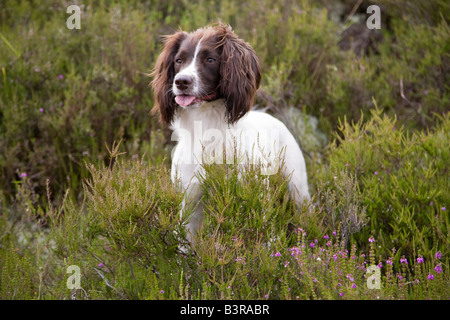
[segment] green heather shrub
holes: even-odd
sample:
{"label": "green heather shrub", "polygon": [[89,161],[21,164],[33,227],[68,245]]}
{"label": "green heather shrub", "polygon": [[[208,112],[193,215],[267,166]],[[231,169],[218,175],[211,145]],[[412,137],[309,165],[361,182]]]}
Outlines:
{"label": "green heather shrub", "polygon": [[36,266],[29,260],[31,255],[21,255],[16,248],[14,248],[13,241],[7,236],[3,236],[2,241],[3,245],[0,248],[0,298],[5,299],[34,299],[39,298],[38,291],[39,280],[36,273]]}
{"label": "green heather shrub", "polygon": [[339,172],[356,178],[361,201],[361,210],[364,206],[368,222],[360,232],[353,234],[360,244],[373,235],[381,246],[383,255],[387,256],[392,248],[398,248],[397,256],[419,254],[429,258],[437,251],[448,252],[449,217],[447,208],[450,198],[448,173],[450,160],[448,144],[450,128],[449,113],[437,117],[438,126],[431,132],[411,132],[398,125],[396,119],[382,115],[380,110],[374,110],[369,120],[350,124],[345,118],[341,124],[335,141],[329,146],[329,166],[322,170],[324,185],[336,189],[340,185],[335,181],[341,179]]}
{"label": "green heather shrub", "polygon": [[[31,223],[32,214],[12,224],[13,218],[0,220],[2,245],[0,252],[2,298],[79,299],[446,299],[450,297],[446,253],[442,251],[430,258],[420,255],[407,257],[394,255],[384,258],[378,238],[365,239],[361,246],[368,250],[363,251],[344,234],[346,213],[337,218],[334,225],[322,223],[330,213],[345,208],[358,207],[359,193],[349,198],[349,204],[338,199],[327,203],[327,210],[317,207],[298,211],[288,198],[285,180],[280,175],[260,176],[258,166],[242,168],[232,165],[205,165],[205,174],[201,176],[206,193],[203,198],[205,210],[204,227],[200,229],[192,246],[187,245],[184,227],[186,216],[180,218],[179,211],[183,195],[174,188],[166,166],[154,166],[142,159],[125,160],[119,156],[118,146],[113,146],[110,165],[98,169],[88,164],[92,177],[85,181],[85,200],[81,206],[67,197],[61,207],[51,207],[43,215],[49,229]],[[368,289],[367,284],[367,268],[370,264],[382,266],[380,274],[381,289]],[[66,287],[70,275],[66,269],[74,264],[81,269],[81,289]],[[354,179],[336,180],[338,187],[348,186],[351,193],[356,192]]]}
{"label": "green heather shrub", "polygon": [[[252,283],[257,281],[266,293],[277,280],[274,262],[268,261],[271,251],[269,247],[285,247],[289,241],[293,226],[300,224],[302,215],[295,215],[286,192],[287,184],[279,175],[272,176],[264,185],[256,174],[258,168],[249,168],[245,172],[225,166],[205,166],[204,188],[209,190],[204,197],[205,215],[204,228],[197,234],[194,247],[190,248],[183,225],[189,216],[189,210],[180,218],[180,206],[183,194],[175,189],[164,166],[155,168],[143,160],[124,161],[119,159],[101,170],[89,165],[92,178],[86,181],[85,194],[85,204],[81,210],[69,200],[61,211],[52,213],[50,219],[53,231],[54,251],[60,261],[67,261],[66,264],[77,264],[87,275],[88,287],[103,287],[101,279],[92,280],[96,272],[116,298],[202,298],[231,298],[231,291],[226,288],[234,283],[237,297],[252,298]],[[80,291],[78,298],[92,298],[96,295],[89,292],[84,297]],[[113,152],[112,159],[118,155],[116,147]],[[238,183],[238,174],[244,177],[242,182]],[[260,263],[264,268],[256,268]],[[252,261],[246,266],[246,260]]]}
{"label": "green heather shrub", "polygon": [[[273,286],[278,287],[277,281],[281,276],[276,264],[270,256],[273,250],[289,247],[289,243],[295,243],[291,236],[297,225],[312,224],[311,219],[307,217],[308,208],[304,208],[299,212],[295,209],[295,205],[289,200],[286,181],[279,172],[272,175],[261,175],[261,167],[254,165],[222,164],[224,165],[204,165],[205,172],[201,177],[203,192],[203,210],[205,217],[202,228],[195,237],[195,244],[193,249],[197,257],[198,267],[205,280],[211,284],[211,292],[215,298],[227,298],[231,299],[253,297],[261,298],[273,290]],[[252,292],[254,284],[258,285],[258,293]],[[274,297],[278,296],[280,292],[274,292]]]}
{"label": "green heather shrub", "polygon": [[[180,227],[190,213],[181,219],[179,212],[182,194],[176,191],[164,166],[158,167],[150,166],[145,160],[135,160],[128,162],[118,159],[115,163],[98,170],[92,165],[88,166],[92,177],[85,183],[85,205],[82,211],[73,204],[68,204],[61,213],[54,218],[56,251],[59,257],[82,263],[92,274],[99,273],[106,284],[127,281],[122,283],[125,287],[116,294],[132,298],[146,298],[141,294],[135,296],[135,286],[146,286],[142,283],[129,283],[129,276],[141,272],[152,277],[157,273],[165,287],[172,285],[172,271],[182,269],[183,259],[176,259],[179,248],[185,241],[185,231]],[[86,259],[85,255],[91,255],[94,259]],[[118,279],[107,279],[114,274]],[[128,274],[122,279],[121,273]],[[154,281],[146,278],[142,281]]]}
{"label": "green heather shrub", "polygon": [[[45,194],[45,180],[49,179],[63,191],[69,186],[74,192],[70,196],[79,196],[74,191],[80,191],[81,179],[90,175],[84,165],[84,161],[96,163],[107,162],[108,154],[105,144],[109,145],[115,140],[125,139],[129,155],[141,156],[144,152],[150,157],[161,146],[154,144],[157,133],[149,113],[152,101],[147,74],[152,67],[157,41],[150,41],[157,33],[150,22],[153,17],[139,10],[130,10],[124,15],[120,6],[94,9],[91,5],[83,6],[82,31],[66,29],[66,7],[61,3],[53,3],[49,9],[41,11],[32,9],[33,4],[27,2],[17,3],[12,1],[2,5],[7,17],[21,16],[23,18],[2,21],[2,38],[8,42],[0,41],[1,50],[0,63],[2,68],[0,98],[0,188],[8,197],[15,193],[14,181],[20,179],[19,174],[26,173],[31,186],[39,194]],[[55,199],[60,203],[65,191],[53,194]],[[164,155],[159,151],[154,160]]]}
{"label": "green heather shrub", "polygon": [[448,23],[445,19],[441,18],[433,25],[418,23],[408,17],[403,19],[393,18],[390,23],[391,33],[382,28],[384,39],[377,47],[378,53],[359,57],[350,53],[343,57],[338,64],[330,66],[326,90],[335,121],[345,115],[348,119],[358,121],[361,115],[369,119],[371,110],[374,106],[373,99],[381,106],[392,115],[396,115],[398,122],[407,128],[422,129],[434,125],[436,118],[431,114],[446,112],[450,105],[447,76],[448,71],[444,65],[448,64],[450,51],[446,40],[450,36]]}
{"label": "green heather shrub", "polygon": [[16,206],[12,209],[5,209],[0,199],[1,214],[0,219],[0,299],[41,299],[45,297],[47,293],[47,281],[50,280],[49,273],[53,268],[53,257],[49,251],[47,246],[49,242],[48,231],[43,227],[44,223],[45,213],[41,208],[38,214],[35,210],[30,199],[33,196],[24,179],[18,186],[19,196]]}

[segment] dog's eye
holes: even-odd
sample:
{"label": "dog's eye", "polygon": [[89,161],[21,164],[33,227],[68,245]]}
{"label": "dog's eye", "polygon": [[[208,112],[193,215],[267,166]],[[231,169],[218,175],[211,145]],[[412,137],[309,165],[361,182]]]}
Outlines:
{"label": "dog's eye", "polygon": [[177,59],[174,61],[178,64],[180,64],[184,61],[181,59]]}
{"label": "dog's eye", "polygon": [[209,63],[214,63],[216,60],[213,58],[210,57],[205,60]]}

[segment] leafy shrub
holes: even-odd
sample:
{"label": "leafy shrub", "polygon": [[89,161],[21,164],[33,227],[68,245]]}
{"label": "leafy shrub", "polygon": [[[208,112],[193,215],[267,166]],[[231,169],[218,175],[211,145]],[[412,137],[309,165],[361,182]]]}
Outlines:
{"label": "leafy shrub", "polygon": [[365,207],[368,220],[367,226],[353,236],[361,242],[373,235],[377,238],[386,256],[393,247],[398,248],[397,255],[412,256],[415,252],[431,258],[434,251],[447,252],[449,217],[445,210],[450,199],[448,173],[448,164],[450,160],[447,144],[449,137],[449,114],[438,117],[439,124],[433,132],[410,132],[398,125],[396,120],[382,115],[380,110],[372,111],[372,117],[366,122],[360,121],[352,125],[344,119],[335,140],[330,146],[329,155],[329,166],[324,173],[324,179],[331,187],[339,177],[337,173],[343,171],[357,180],[361,199],[361,205]]}
{"label": "leafy shrub", "polygon": [[34,299],[39,298],[38,291],[39,280],[35,272],[36,266],[29,260],[31,255],[26,255],[22,256],[18,253],[18,249],[14,248],[14,243],[11,239],[3,238],[2,240],[4,244],[0,249],[0,297],[3,299]]}
{"label": "leafy shrub", "polygon": [[[54,215],[55,230],[54,237],[57,245],[55,249],[58,255],[64,259],[71,257],[78,259],[83,255],[83,266],[100,274],[107,284],[116,281],[103,274],[117,267],[117,272],[134,273],[136,268],[144,272],[151,271],[158,274],[159,279],[166,279],[165,286],[171,285],[171,272],[180,268],[183,261],[175,259],[179,248],[183,244],[185,232],[181,225],[189,215],[188,211],[182,221],[179,212],[182,195],[174,187],[164,166],[160,167],[152,167],[144,160],[136,160],[129,162],[118,160],[106,167],[97,170],[92,164],[88,166],[92,176],[85,184],[86,203],[85,212],[80,213],[78,208],[70,203],[64,207],[64,212],[60,215]],[[92,255],[104,268],[95,267],[91,259],[86,259],[90,264],[86,265],[85,254]],[[125,289],[118,294],[132,298],[138,298],[133,292]],[[128,282],[123,286],[134,287],[140,283],[132,284]],[[113,153],[112,160],[119,155]],[[117,152],[118,145],[112,151]]]}
{"label": "leafy shrub", "polygon": [[[123,138],[130,155],[140,156],[145,152],[148,156],[163,157],[162,153],[155,155],[158,134],[149,115],[151,107],[151,96],[146,73],[152,68],[152,58],[155,54],[156,41],[149,41],[147,37],[156,37],[156,32],[148,22],[152,17],[137,10],[129,10],[125,15],[120,6],[106,8],[100,7],[96,10],[89,6],[83,6],[82,30],[68,30],[65,25],[68,16],[60,15],[67,10],[61,3],[55,4],[48,11],[37,14],[28,2],[20,4],[12,2],[3,6],[2,10],[12,12],[11,16],[21,16],[25,24],[17,24],[19,20],[8,20],[11,24],[3,25],[2,35],[8,42],[1,41],[1,58],[2,76],[0,95],[0,188],[8,197],[15,193],[13,181],[20,180],[20,173],[26,173],[31,186],[36,193],[45,195],[45,180],[49,179],[63,190],[69,187],[74,191],[70,196],[79,196],[81,179],[89,175],[83,161],[98,163],[108,162],[108,152],[104,145]],[[54,194],[55,200],[60,203],[64,192]],[[34,204],[45,204],[46,197],[41,197],[42,202]]]}
{"label": "leafy shrub", "polygon": [[418,23],[412,17],[408,16],[401,19],[396,17],[392,18],[389,26],[390,32],[383,29],[384,41],[378,44],[377,49],[378,53],[359,57],[349,54],[343,57],[338,64],[330,67],[326,87],[327,97],[335,120],[346,114],[349,121],[357,121],[362,114],[366,119],[370,119],[370,110],[374,107],[373,99],[390,114],[396,116],[400,124],[407,128],[422,129],[435,125],[435,118],[431,114],[446,112],[450,103],[446,78],[447,71],[444,66],[449,57],[449,50],[445,40],[448,36],[449,32],[447,20],[441,18],[433,25]]}
{"label": "leafy shrub", "polygon": [[[89,164],[92,177],[85,184],[85,202],[81,207],[68,197],[60,208],[51,207],[43,215],[50,230],[23,221],[10,226],[11,218],[1,220],[0,233],[3,240],[0,249],[2,297],[12,298],[71,299],[427,299],[449,299],[448,280],[445,254],[428,258],[419,254],[418,259],[407,257],[411,267],[404,264],[405,256],[384,258],[378,239],[367,246],[368,257],[352,243],[349,250],[349,238],[345,230],[346,210],[359,207],[358,194],[346,202],[336,196],[326,204],[327,208],[315,207],[311,214],[307,208],[298,211],[288,198],[286,182],[280,175],[260,176],[258,167],[241,168],[233,165],[206,166],[203,177],[205,217],[203,226],[196,235],[194,245],[189,248],[183,226],[189,213],[181,219],[179,213],[182,195],[172,186],[166,166],[155,167],[142,160],[125,160],[118,158],[118,147],[113,147],[111,165],[98,169]],[[381,289],[367,290],[368,265],[382,266],[380,276]],[[69,275],[66,270],[73,264],[81,269],[81,288],[69,289],[66,285]],[[344,186],[351,186],[350,192],[355,192],[354,179],[335,180],[339,191]],[[331,214],[343,211],[333,224],[321,222]],[[28,236],[21,241],[11,234],[11,230]]]}

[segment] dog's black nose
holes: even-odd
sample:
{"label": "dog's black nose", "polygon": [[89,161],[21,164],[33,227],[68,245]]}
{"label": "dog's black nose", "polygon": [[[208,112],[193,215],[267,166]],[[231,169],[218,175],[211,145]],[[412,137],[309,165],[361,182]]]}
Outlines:
{"label": "dog's black nose", "polygon": [[189,88],[192,84],[193,82],[193,78],[190,76],[186,75],[182,75],[175,78],[175,83],[176,87],[180,90],[185,90]]}

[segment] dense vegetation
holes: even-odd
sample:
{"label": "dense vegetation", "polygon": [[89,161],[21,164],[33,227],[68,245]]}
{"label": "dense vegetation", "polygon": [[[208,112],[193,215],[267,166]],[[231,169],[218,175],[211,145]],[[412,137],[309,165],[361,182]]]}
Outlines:
{"label": "dense vegetation", "polygon": [[[449,199],[450,128],[449,69],[450,63],[448,1],[374,1],[289,1],[253,0],[247,1],[88,1],[81,3],[81,30],[66,28],[68,1],[1,1],[0,17],[0,299],[449,299]],[[205,223],[194,248],[189,249],[179,210],[183,195],[170,182],[169,168],[172,143],[169,132],[149,112],[154,103],[148,76],[161,49],[161,36],[181,28],[188,31],[219,21],[231,24],[236,33],[254,47],[262,65],[263,77],[256,104],[284,121],[299,139],[305,152],[313,203],[299,213],[286,194],[286,182],[277,174],[264,181],[251,167],[245,171],[231,165],[205,166]],[[366,9],[371,3],[381,6],[381,30],[366,29]],[[77,265],[82,272],[80,289],[69,289],[67,267]],[[379,289],[370,289],[368,268],[376,264],[382,278]]]}

